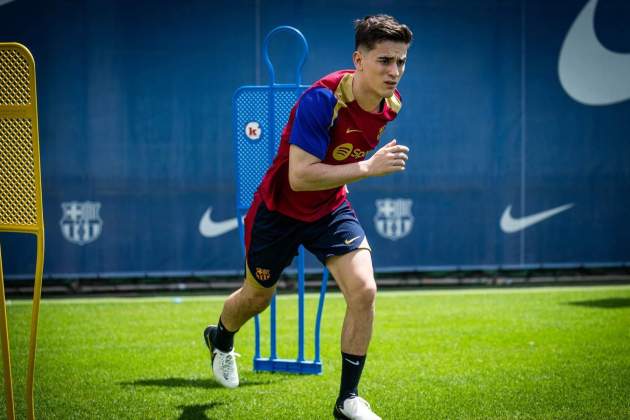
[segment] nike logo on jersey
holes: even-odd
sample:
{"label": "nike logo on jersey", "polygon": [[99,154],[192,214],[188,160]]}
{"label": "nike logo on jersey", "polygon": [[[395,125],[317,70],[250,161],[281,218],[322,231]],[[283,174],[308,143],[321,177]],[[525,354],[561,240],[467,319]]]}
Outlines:
{"label": "nike logo on jersey", "polygon": [[349,134],[355,132],[362,132],[362,130],[356,129],[352,129],[348,128],[346,131],[346,134]]}
{"label": "nike logo on jersey", "polygon": [[199,230],[202,236],[210,238],[220,236],[238,227],[238,223],[237,218],[233,218],[218,222],[212,220],[211,215],[212,211],[212,207],[209,207],[203,215],[200,221],[199,226]]}
{"label": "nike logo on jersey", "polygon": [[513,218],[511,214],[511,205],[507,206],[500,220],[500,226],[504,233],[514,233],[525,229],[533,225],[541,222],[566,210],[567,210],[573,206],[572,203],[524,217],[518,218]]}
{"label": "nike logo on jersey", "polygon": [[350,245],[356,240],[360,238],[361,238],[361,236],[357,236],[351,239],[348,239],[344,240],[344,242],[346,245]]}

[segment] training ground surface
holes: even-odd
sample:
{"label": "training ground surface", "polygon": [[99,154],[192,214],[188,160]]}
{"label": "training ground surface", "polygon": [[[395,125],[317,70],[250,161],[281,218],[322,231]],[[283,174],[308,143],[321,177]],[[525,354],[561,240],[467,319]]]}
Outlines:
{"label": "training ground surface", "polygon": [[[403,292],[381,292],[378,297],[376,325],[360,392],[384,419],[483,418],[630,418],[630,286],[494,289]],[[241,387],[235,390],[221,389],[211,378],[208,353],[203,344],[202,332],[208,321],[215,322],[224,297],[144,298],[50,300],[42,301],[35,387],[36,416],[41,419],[145,418],[226,419],[309,419],[330,418],[340,376],[339,333],[345,306],[339,293],[327,295],[322,328],[322,353],[325,371],[321,377],[252,373],[253,322],[246,325],[237,336],[236,351],[240,352]],[[24,414],[24,383],[31,302],[13,301],[9,307],[17,412]],[[296,296],[279,298],[279,352],[281,356],[296,355]],[[307,326],[311,327],[317,299],[315,295],[307,295]],[[1,397],[0,418],[5,417],[5,401]],[[307,348],[311,349],[311,335],[307,333]]]}

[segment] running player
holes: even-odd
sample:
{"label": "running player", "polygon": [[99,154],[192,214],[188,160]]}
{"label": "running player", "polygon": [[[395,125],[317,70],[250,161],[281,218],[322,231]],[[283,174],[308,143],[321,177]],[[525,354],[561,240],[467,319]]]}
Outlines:
{"label": "running player", "polygon": [[396,88],[405,70],[407,51],[412,39],[412,31],[388,15],[374,15],[355,21],[355,50],[352,57],[355,69],[338,71],[322,78],[305,91],[294,106],[282,134],[278,153],[256,192],[245,219],[246,273],[243,285],[226,300],[217,325],[210,325],[204,332],[204,338],[211,352],[213,373],[218,382],[228,388],[238,387],[239,381],[233,348],[233,336],[245,322],[268,306],[281,273],[291,262],[301,244],[327,266],[342,292],[347,305],[341,336],[342,369],[340,390],[334,408],[334,417],[345,419],[379,419],[364,399],[359,397],[358,388],[372,332],[376,291],[370,248],[363,229],[347,198],[345,185],[365,178],[398,173],[405,169],[409,149],[393,140],[383,146],[365,161],[366,153],[376,147],[385,125],[396,117],[402,106],[401,96]]}

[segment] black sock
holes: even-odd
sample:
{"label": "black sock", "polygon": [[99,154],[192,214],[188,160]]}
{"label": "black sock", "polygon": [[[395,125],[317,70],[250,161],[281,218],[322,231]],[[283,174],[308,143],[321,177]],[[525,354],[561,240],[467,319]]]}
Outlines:
{"label": "black sock", "polygon": [[214,346],[221,351],[226,352],[232,351],[234,339],[234,334],[239,330],[232,332],[227,330],[220,318],[218,324],[214,337],[211,337]]}
{"label": "black sock", "polygon": [[338,404],[349,397],[358,395],[358,386],[362,372],[366,357],[366,356],[360,356],[348,354],[342,352],[342,370],[340,390],[338,400]]}

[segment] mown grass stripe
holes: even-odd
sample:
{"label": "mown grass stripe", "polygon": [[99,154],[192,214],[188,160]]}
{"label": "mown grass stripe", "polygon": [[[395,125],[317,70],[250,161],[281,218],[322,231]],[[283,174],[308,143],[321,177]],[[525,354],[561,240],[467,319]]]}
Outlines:
{"label": "mown grass stripe", "polygon": [[[379,290],[378,299],[412,295],[438,296],[459,295],[527,294],[534,293],[559,293],[613,291],[630,290],[630,285],[594,285],[592,286],[556,286],[546,287],[542,286],[522,287],[505,287],[449,289],[445,290],[427,289],[399,290]],[[170,296],[136,297],[124,297],[54,298],[42,299],[42,305],[69,304],[95,304],[132,303],[171,302],[176,303],[206,301],[224,301],[229,294],[189,296],[175,294]],[[31,301],[27,299],[13,299],[6,302],[12,305],[30,305]],[[342,297],[341,293],[336,290],[327,293],[326,298],[338,299]],[[295,294],[281,294],[277,298],[281,300],[290,299],[295,299]],[[306,299],[319,299],[319,293],[310,292],[305,294]]]}

